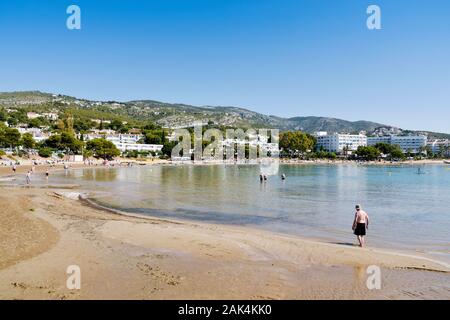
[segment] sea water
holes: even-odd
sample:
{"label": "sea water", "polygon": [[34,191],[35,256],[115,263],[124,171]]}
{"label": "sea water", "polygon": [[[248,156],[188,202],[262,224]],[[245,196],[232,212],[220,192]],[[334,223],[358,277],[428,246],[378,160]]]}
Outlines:
{"label": "sea water", "polygon": [[[277,175],[269,176],[267,182],[259,182],[259,167],[255,165],[168,165],[125,168],[104,168],[69,170],[51,174],[50,179],[54,182],[80,184],[98,203],[126,211],[155,216],[225,224],[242,225],[265,229],[275,232],[315,238],[334,243],[351,244],[356,242],[351,229],[355,211],[354,206],[359,203],[370,216],[367,244],[381,247],[407,249],[441,255],[447,260],[450,256],[450,170],[448,165],[360,165],[352,163],[335,165],[293,165],[289,164],[281,165]],[[279,177],[282,173],[288,177],[285,181]]]}

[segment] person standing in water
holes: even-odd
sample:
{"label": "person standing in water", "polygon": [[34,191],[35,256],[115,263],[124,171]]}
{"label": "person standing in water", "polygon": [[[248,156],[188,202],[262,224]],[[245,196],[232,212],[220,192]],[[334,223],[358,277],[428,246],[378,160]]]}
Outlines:
{"label": "person standing in water", "polygon": [[31,173],[32,172],[28,171],[26,177],[26,181],[27,185],[30,185],[31,183]]}
{"label": "person standing in water", "polygon": [[47,169],[45,173],[46,176],[46,180],[48,180],[49,176],[49,170]]}
{"label": "person standing in water", "polygon": [[364,211],[362,210],[360,205],[356,205],[355,207],[356,211],[355,216],[353,223],[352,229],[353,229],[355,235],[356,235],[360,245],[360,247],[364,247],[365,243],[365,239],[366,231],[368,228],[369,222],[369,218],[368,214]]}

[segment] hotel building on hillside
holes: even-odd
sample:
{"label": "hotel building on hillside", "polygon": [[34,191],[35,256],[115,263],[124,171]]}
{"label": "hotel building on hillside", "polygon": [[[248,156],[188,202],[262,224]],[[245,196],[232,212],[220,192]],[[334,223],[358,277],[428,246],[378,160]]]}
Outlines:
{"label": "hotel building on hillside", "polygon": [[450,156],[450,140],[448,139],[438,139],[434,140],[431,140],[427,142],[427,147],[429,147],[430,148],[432,153],[435,154],[439,154],[443,151],[444,156]]}
{"label": "hotel building on hillside", "polygon": [[163,146],[163,145],[150,144],[130,143],[115,143],[113,142],[118,149],[122,152],[128,151],[149,152],[153,152],[158,153],[162,150]]}
{"label": "hotel building on hillside", "polygon": [[155,152],[157,153],[161,151],[164,145],[137,143],[145,136],[138,134],[110,134],[106,135],[98,134],[87,134],[83,137],[85,141],[88,141],[97,138],[104,138],[109,141],[110,141],[122,152],[130,151],[147,152]]}
{"label": "hotel building on hillside", "polygon": [[46,132],[39,128],[25,128],[17,127],[19,128],[15,128],[19,131],[19,133],[23,135],[23,134],[28,133],[32,135],[34,141],[38,143],[39,143],[49,138],[51,135],[50,133]]}
{"label": "hotel building on hillside", "polygon": [[378,143],[386,143],[400,146],[403,152],[410,152],[416,154],[420,153],[423,147],[427,146],[427,137],[422,135],[408,136],[403,136],[392,135],[388,136],[383,136],[367,137],[367,145],[372,146]]}
{"label": "hotel building on hillside", "polygon": [[367,138],[365,135],[361,134],[356,135],[352,134],[341,134],[339,133],[329,134],[326,132],[317,132],[314,134],[317,140],[317,149],[323,149],[330,152],[341,153],[347,149],[350,153],[357,150],[359,146],[367,146]]}

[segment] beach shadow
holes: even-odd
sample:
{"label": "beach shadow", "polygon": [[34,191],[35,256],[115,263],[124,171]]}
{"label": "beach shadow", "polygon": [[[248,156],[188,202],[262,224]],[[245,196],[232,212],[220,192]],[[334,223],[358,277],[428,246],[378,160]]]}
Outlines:
{"label": "beach shadow", "polygon": [[330,242],[333,244],[347,246],[357,246],[357,245],[353,243],[343,242]]}

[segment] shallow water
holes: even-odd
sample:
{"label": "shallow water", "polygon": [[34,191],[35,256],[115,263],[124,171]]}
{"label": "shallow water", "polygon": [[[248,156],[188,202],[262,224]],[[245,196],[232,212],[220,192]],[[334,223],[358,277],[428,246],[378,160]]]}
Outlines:
{"label": "shallow water", "polygon": [[[368,233],[368,244],[391,248],[411,249],[440,255],[447,260],[450,256],[450,171],[447,165],[406,166],[365,166],[353,164],[344,165],[281,165],[277,176],[270,176],[267,182],[259,183],[259,167],[255,165],[163,166],[121,168],[83,169],[51,173],[51,183],[65,183],[80,184],[93,194],[95,200],[102,204],[127,211],[153,215],[228,224],[249,225],[277,232],[318,238],[338,243],[355,243],[351,228],[354,215],[354,205],[359,202],[369,214],[371,221]],[[278,177],[285,172],[287,178],[284,182]]]}

